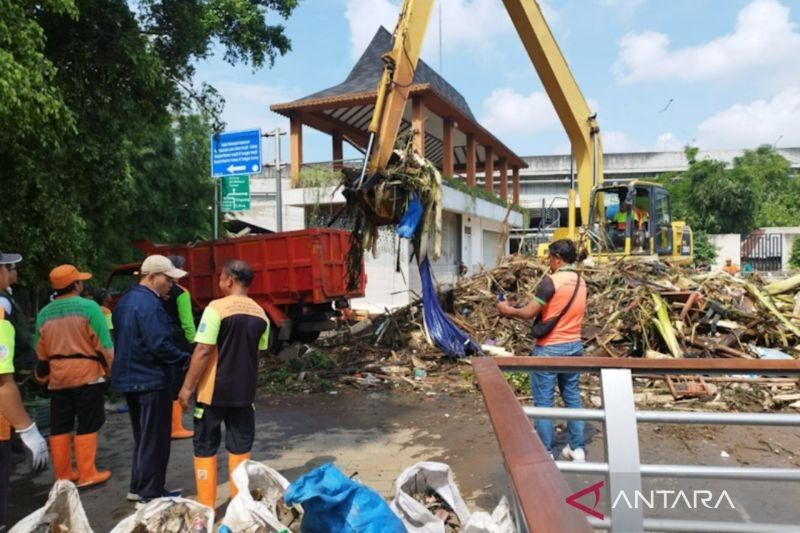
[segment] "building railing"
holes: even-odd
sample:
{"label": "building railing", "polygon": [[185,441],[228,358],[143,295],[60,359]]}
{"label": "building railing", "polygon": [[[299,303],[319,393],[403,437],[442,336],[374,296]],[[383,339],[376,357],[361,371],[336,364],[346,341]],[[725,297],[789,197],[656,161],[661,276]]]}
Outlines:
{"label": "building railing", "polygon": [[[473,366],[514,488],[515,518],[519,531],[589,531],[593,528],[622,532],[654,531],[713,531],[717,532],[798,531],[798,525],[765,524],[645,518],[642,506],[611,505],[609,518],[596,513],[576,514],[578,508],[566,502],[574,497],[561,472],[605,475],[609,494],[642,495],[642,477],[655,477],[782,481],[800,481],[800,468],[735,467],[670,464],[642,464],[639,456],[638,423],[745,425],[800,427],[800,415],[785,413],[742,413],[635,411],[632,377],[637,374],[749,374],[800,377],[800,361],[778,361],[714,359],[659,360],[557,357],[500,357],[474,359]],[[502,371],[527,372],[536,370],[554,372],[591,372],[600,374],[603,409],[575,409],[524,407],[520,405],[503,376]],[[605,462],[581,463],[554,461],[532,429],[529,418],[578,419],[604,423]]]}

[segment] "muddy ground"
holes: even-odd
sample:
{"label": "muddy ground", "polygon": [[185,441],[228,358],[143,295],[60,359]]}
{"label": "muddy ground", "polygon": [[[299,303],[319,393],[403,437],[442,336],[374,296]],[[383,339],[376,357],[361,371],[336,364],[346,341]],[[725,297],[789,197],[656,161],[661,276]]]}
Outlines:
{"label": "muddy ground", "polygon": [[[463,496],[472,509],[492,510],[502,495],[509,493],[508,479],[480,394],[472,392],[453,394],[429,391],[367,391],[342,388],[332,393],[262,396],[257,401],[257,442],[252,455],[280,471],[291,481],[316,466],[331,461],[348,475],[355,473],[360,480],[390,499],[393,482],[402,470],[420,460],[444,461],[452,467]],[[772,429],[768,428],[643,425],[640,429],[640,449],[643,462],[658,463],[800,467],[800,429]],[[644,486],[654,490],[703,489],[728,492],[735,508],[695,511],[677,508],[646,510],[645,515],[675,518],[689,515],[705,519],[800,524],[800,483],[689,481],[669,480],[648,480]],[[113,478],[103,486],[81,491],[82,502],[95,531],[107,531],[135,509],[133,504],[125,501],[130,465],[131,436],[127,414],[110,415],[101,433],[98,466],[112,469]],[[49,472],[31,477],[28,462],[16,464],[11,487],[10,524],[42,505],[52,482]],[[194,495],[191,440],[174,441],[167,488],[182,487],[188,496]],[[589,460],[603,460],[602,425],[587,424]],[[222,507],[228,494],[225,453],[220,455],[218,505]],[[568,482],[576,491],[602,479],[596,476],[568,475]],[[604,501],[599,508],[607,515],[608,501]]]}

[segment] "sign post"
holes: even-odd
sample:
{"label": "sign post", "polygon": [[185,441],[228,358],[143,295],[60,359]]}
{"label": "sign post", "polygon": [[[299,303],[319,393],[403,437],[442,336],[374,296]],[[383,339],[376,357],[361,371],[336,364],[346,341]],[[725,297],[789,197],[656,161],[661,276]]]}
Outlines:
{"label": "sign post", "polygon": [[275,155],[276,183],[276,232],[283,232],[282,210],[283,206],[282,197],[282,183],[281,150],[281,136],[286,134],[286,132],[280,128],[276,128],[264,136],[269,137],[275,137]]}
{"label": "sign post", "polygon": [[262,171],[261,144],[261,129],[220,133],[211,137],[211,169],[212,177],[217,177],[246,174],[256,174]]}
{"label": "sign post", "polygon": [[[226,204],[226,184],[222,183],[222,194],[223,198],[220,202],[220,187],[217,179],[214,180],[213,219],[213,239],[218,239],[219,206],[222,201],[222,212],[231,211],[238,211],[250,209],[249,174],[256,174],[262,172],[261,129],[223,132],[210,136],[211,178],[219,178],[225,177],[236,178],[233,192],[228,191],[229,198]],[[246,202],[244,197],[242,192],[246,192]]]}
{"label": "sign post", "polygon": [[238,175],[234,176],[224,176],[221,181],[222,189],[221,204],[223,212],[245,211],[251,209],[250,184],[250,175]]}
{"label": "sign post", "polygon": [[216,240],[218,239],[218,229],[219,207],[219,188],[218,190],[219,180],[217,179],[213,179],[213,216],[212,224],[213,232],[213,239]]}

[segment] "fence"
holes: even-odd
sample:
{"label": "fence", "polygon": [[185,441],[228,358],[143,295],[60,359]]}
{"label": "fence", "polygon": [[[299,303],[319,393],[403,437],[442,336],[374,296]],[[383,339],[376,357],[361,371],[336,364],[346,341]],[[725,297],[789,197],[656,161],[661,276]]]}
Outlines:
{"label": "fence", "polygon": [[[771,361],[724,359],[661,360],[553,357],[501,357],[474,359],[473,365],[514,491],[515,519],[520,531],[590,531],[594,528],[621,532],[652,531],[715,531],[719,532],[798,531],[797,525],[766,524],[645,518],[641,507],[612,506],[609,517],[597,517],[595,513],[583,514],[567,500],[575,497],[560,472],[575,472],[606,475],[609,494],[637,494],[642,492],[642,476],[741,480],[800,481],[800,468],[731,467],[641,463],[639,454],[638,423],[763,425],[800,427],[800,414],[674,412],[670,411],[635,411],[632,377],[637,374],[744,374],[800,376],[800,361]],[[521,407],[501,371],[537,371],[557,372],[591,372],[600,374],[603,409],[573,409]],[[590,420],[604,423],[606,462],[582,463],[555,462],[531,428],[529,417]]]}

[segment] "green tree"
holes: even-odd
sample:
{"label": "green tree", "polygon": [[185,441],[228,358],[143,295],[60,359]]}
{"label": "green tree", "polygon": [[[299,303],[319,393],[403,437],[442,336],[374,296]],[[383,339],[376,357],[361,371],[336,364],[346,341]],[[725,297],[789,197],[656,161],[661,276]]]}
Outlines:
{"label": "green tree", "polygon": [[795,238],[792,242],[791,254],[789,261],[789,266],[794,269],[800,269],[800,238]]}
{"label": "green tree", "polygon": [[737,180],[748,185],[755,193],[757,201],[754,223],[756,227],[783,226],[796,225],[800,219],[800,181],[792,172],[789,162],[772,147],[767,145],[752,150],[745,150],[743,155],[734,159],[733,172]]}
{"label": "green tree", "polygon": [[670,193],[673,217],[685,220],[693,230],[709,233],[736,233],[745,234],[751,232],[755,222],[756,194],[746,180],[746,175],[742,172],[731,172],[723,162],[711,160],[696,160],[696,149],[687,146],[687,158],[690,162],[689,169],[680,175],[663,177],[662,181]]}
{"label": "green tree", "polygon": [[291,50],[283,25],[271,22],[288,17],[296,6],[297,0],[73,0],[0,0],[0,183],[4,208],[0,212],[0,249],[18,249],[26,258],[27,280],[45,284],[47,271],[56,263],[66,261],[99,270],[131,256],[130,241],[137,238],[186,241],[208,236],[210,193],[208,166],[208,135],[224,126],[218,118],[224,102],[212,87],[194,81],[194,63],[209,56],[217,45],[231,64],[245,63],[254,68],[272,65],[277,57]]}
{"label": "green tree", "polygon": [[694,259],[695,264],[699,264],[704,263],[708,265],[713,264],[718,255],[718,251],[707,233],[703,231],[696,231],[693,233]]}

